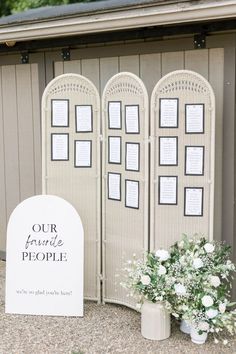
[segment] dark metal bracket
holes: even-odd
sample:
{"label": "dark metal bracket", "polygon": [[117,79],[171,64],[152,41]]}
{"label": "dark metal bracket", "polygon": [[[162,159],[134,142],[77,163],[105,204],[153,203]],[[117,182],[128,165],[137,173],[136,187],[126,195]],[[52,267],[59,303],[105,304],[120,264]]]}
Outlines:
{"label": "dark metal bracket", "polygon": [[29,53],[27,52],[22,52],[21,55],[21,59],[20,57],[21,63],[22,64],[28,64],[29,62]]}
{"label": "dark metal bracket", "polygon": [[63,48],[61,51],[61,56],[64,62],[65,61],[70,61],[70,49],[68,48]]}
{"label": "dark metal bracket", "polygon": [[197,34],[199,35],[194,35],[194,49],[201,49],[206,48],[206,35],[204,34]]}

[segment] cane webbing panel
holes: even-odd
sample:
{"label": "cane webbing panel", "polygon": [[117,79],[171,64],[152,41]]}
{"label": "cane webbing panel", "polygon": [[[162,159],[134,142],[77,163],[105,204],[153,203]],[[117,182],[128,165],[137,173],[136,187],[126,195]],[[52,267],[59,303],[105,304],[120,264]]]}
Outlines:
{"label": "cane webbing panel", "polygon": [[[89,80],[82,76],[75,74],[64,74],[51,81],[45,90],[42,101],[42,137],[43,141],[42,145],[43,149],[42,155],[43,161],[43,192],[47,194],[53,194],[62,197],[70,202],[77,210],[81,218],[84,230],[85,244],[85,253],[84,257],[85,263],[85,286],[84,294],[87,298],[100,300],[100,223],[100,115],[100,102],[99,95],[96,88]],[[51,100],[58,100],[56,99],[69,100],[69,127],[51,127]],[[69,134],[69,161],[51,161],[51,134],[61,134],[65,133]],[[87,168],[79,167],[74,167],[75,140],[90,140],[92,147],[92,166]],[[76,132],[76,121],[75,106],[80,105],[92,106],[92,120],[93,132]]]}
{"label": "cane webbing panel", "polygon": [[[185,70],[179,70],[168,74],[158,82],[153,91],[151,99],[151,210],[151,218],[150,222],[151,236],[151,249],[156,249],[160,247],[169,247],[172,243],[181,238],[182,232],[191,235],[197,233],[204,234],[206,237],[213,238],[213,219],[214,197],[214,155],[215,133],[215,100],[213,91],[209,83],[200,75],[194,72]],[[159,136],[178,137],[178,166],[159,166]],[[204,176],[185,175],[185,146],[204,146]],[[200,104],[204,104],[204,132],[199,134],[193,133],[188,135],[185,131],[185,104],[189,104],[193,105]],[[204,188],[203,207],[203,216],[184,216],[184,187],[194,188],[199,187]],[[159,176],[178,176],[178,182],[177,193],[178,191],[177,205],[159,205],[159,189],[158,180]],[[170,99],[177,98],[179,106],[178,111],[178,128],[163,128],[159,127],[159,123],[160,99]]]}
{"label": "cane webbing panel", "polygon": [[[112,77],[108,82],[104,89],[102,101],[103,123],[103,181],[102,185],[103,207],[103,271],[104,280],[103,297],[105,302],[115,302],[125,304],[132,307],[135,306],[134,301],[127,296],[127,292],[120,285],[121,278],[116,276],[122,274],[121,270],[125,261],[131,258],[134,253],[139,254],[148,248],[148,129],[149,125],[148,114],[148,98],[146,89],[143,83],[136,75],[126,72],[122,72]],[[140,143],[140,171],[126,171],[126,143]],[[125,179],[139,181],[139,209],[130,208],[125,206]],[[125,122],[125,105],[137,105],[139,110],[139,134],[134,134],[126,133]],[[121,173],[121,201],[108,199],[108,173]],[[121,138],[121,164],[112,164],[108,162],[108,138],[113,136]],[[109,102],[121,102],[121,129],[109,129],[108,124],[109,117],[108,108]]]}

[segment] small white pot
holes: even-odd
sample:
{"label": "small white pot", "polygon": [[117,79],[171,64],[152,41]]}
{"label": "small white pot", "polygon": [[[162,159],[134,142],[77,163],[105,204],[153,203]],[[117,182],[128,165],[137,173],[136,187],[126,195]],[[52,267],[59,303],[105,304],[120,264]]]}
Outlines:
{"label": "small white pot", "polygon": [[196,344],[204,344],[206,342],[208,334],[207,332],[204,332],[201,334],[198,333],[198,329],[193,325],[191,327],[191,331],[190,333],[191,337],[191,341]]}
{"label": "small white pot", "polygon": [[153,303],[149,301],[145,301],[141,309],[141,333],[144,338],[154,340],[164,340],[170,336],[170,315],[163,305],[162,303]]}
{"label": "small white pot", "polygon": [[182,332],[186,334],[190,334],[191,330],[191,325],[187,322],[185,320],[181,320],[180,329]]}

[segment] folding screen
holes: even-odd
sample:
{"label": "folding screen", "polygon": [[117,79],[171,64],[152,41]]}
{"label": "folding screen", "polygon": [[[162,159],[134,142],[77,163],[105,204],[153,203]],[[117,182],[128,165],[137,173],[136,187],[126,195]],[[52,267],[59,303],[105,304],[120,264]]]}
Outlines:
{"label": "folding screen", "polygon": [[146,89],[143,83],[136,75],[127,72],[123,72],[111,77],[104,89],[102,100],[103,124],[103,177],[102,220],[103,230],[102,234],[103,242],[103,301],[114,302],[134,306],[134,301],[127,297],[127,292],[119,286],[121,278],[116,276],[122,274],[123,262],[131,258],[134,253],[139,255],[148,248],[148,157],[149,143],[148,138],[149,134],[148,97]]}
{"label": "folding screen", "polygon": [[180,238],[182,233],[190,235],[197,233],[203,234],[211,239],[213,238],[214,181],[215,122],[215,100],[213,91],[209,83],[200,75],[194,72],[185,70],[178,70],[170,73],[159,80],[153,91],[151,99],[151,175],[150,196],[151,200],[150,217],[150,227],[151,249],[156,249],[160,247],[167,247]]}
{"label": "folding screen", "polygon": [[43,193],[58,195],[69,201],[77,210],[81,218],[84,229],[85,245],[85,298],[100,300],[100,291],[101,253],[100,247],[101,241],[100,237],[101,233],[100,215],[101,207],[100,186],[100,100],[97,90],[91,81],[82,76],[75,74],[64,74],[51,81],[44,91],[42,102],[42,123]]}

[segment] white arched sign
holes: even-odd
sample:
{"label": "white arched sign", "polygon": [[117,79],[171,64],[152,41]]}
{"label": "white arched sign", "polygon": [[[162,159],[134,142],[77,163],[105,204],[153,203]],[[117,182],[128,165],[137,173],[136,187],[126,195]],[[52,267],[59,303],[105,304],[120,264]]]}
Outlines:
{"label": "white arched sign", "polygon": [[41,195],[27,199],[18,205],[13,212],[8,223],[7,236],[6,289],[6,312],[11,313],[41,315],[83,316],[83,273],[84,239],[82,223],[76,210],[66,201],[59,197],[48,195]]}

